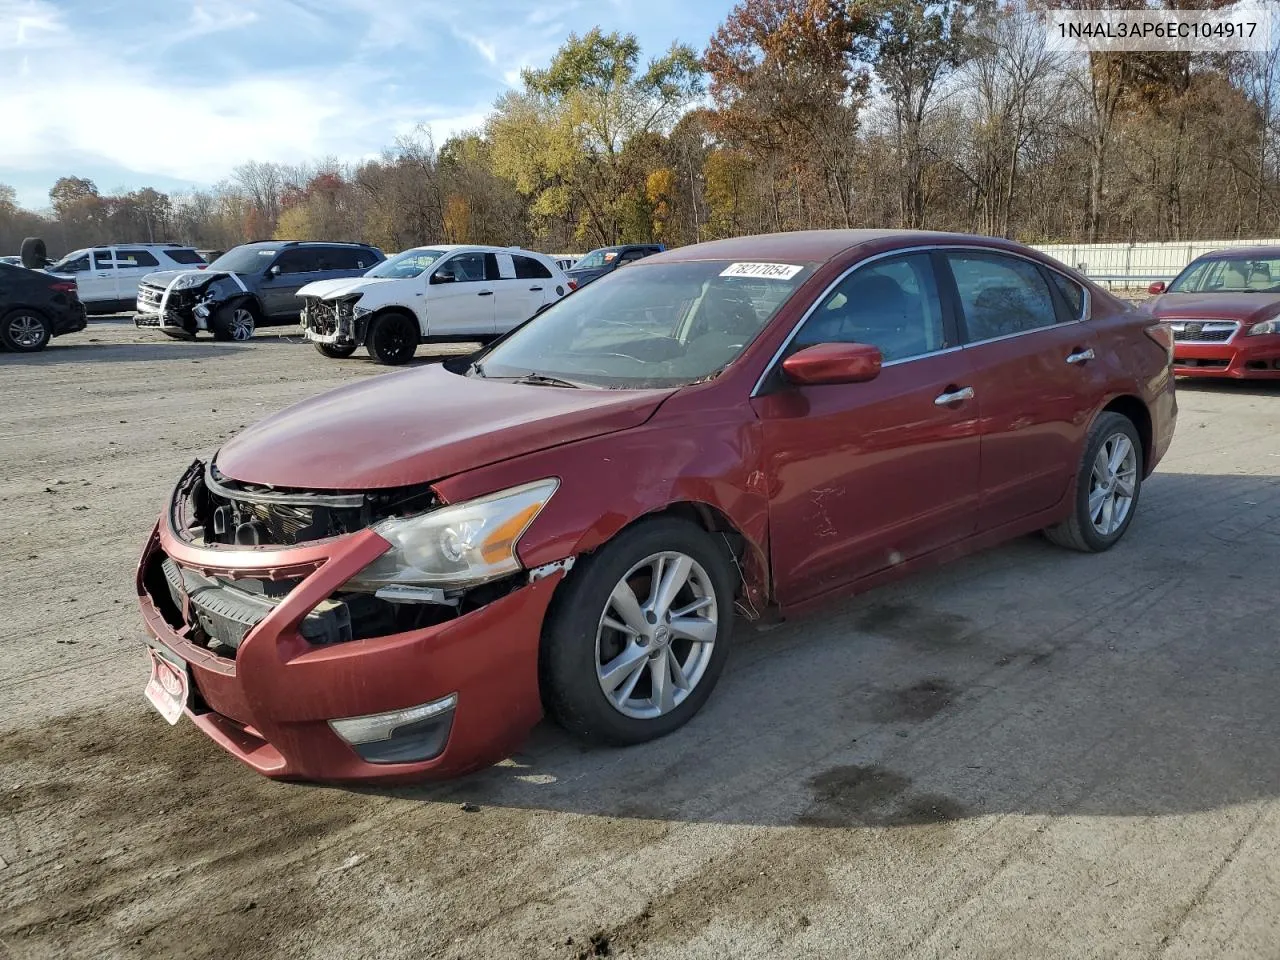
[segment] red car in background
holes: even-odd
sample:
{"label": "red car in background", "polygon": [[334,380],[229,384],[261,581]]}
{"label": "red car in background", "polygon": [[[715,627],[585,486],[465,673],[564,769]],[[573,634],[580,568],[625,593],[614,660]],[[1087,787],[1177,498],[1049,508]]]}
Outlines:
{"label": "red car in background", "polygon": [[1174,339],[1174,369],[1176,376],[1251,379],[1280,379],[1280,247],[1247,247],[1215,251],[1194,260],[1167,286],[1162,282],[1153,283],[1148,291],[1156,295],[1143,309],[1168,324]]}
{"label": "red car in background", "polygon": [[144,549],[136,583],[153,659],[148,697],[174,723],[184,714],[227,750],[267,776],[324,780],[403,779],[460,774],[505,756],[544,713],[587,741],[630,745],[664,735],[686,723],[706,701],[730,653],[735,612],[797,614],[812,605],[1035,530],[1081,552],[1110,549],[1131,525],[1143,483],[1169,446],[1177,417],[1168,330],[1061,265],[1011,241],[923,232],[824,231],[729,239],[660,253],[584,287],[452,370],[438,365],[377,377],[303,402],[248,429],[184,475]]}

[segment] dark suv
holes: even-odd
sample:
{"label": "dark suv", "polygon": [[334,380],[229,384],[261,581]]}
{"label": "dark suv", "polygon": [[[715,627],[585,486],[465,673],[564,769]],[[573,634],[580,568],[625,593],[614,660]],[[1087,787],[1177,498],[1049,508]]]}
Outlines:
{"label": "dark suv", "polygon": [[566,273],[571,282],[572,287],[576,289],[622,266],[664,250],[664,244],[627,244],[600,248],[592,251],[577,261]]}
{"label": "dark suv", "polygon": [[358,277],[386,258],[379,249],[362,243],[280,241],[247,243],[231,249],[206,267],[184,271],[167,271],[146,275],[139,284],[135,322],[136,327],[154,327],[175,338],[192,339],[201,331],[210,331],[217,340],[249,340],[257,327],[298,323],[302,304],[295,294],[302,286],[319,280]]}

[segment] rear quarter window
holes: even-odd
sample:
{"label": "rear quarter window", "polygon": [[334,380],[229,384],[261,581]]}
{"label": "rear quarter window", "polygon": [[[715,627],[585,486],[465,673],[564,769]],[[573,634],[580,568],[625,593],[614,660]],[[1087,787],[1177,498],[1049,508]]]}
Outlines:
{"label": "rear quarter window", "polygon": [[1065,276],[1053,270],[1049,270],[1048,272],[1054,284],[1067,304],[1072,319],[1082,319],[1085,305],[1085,296],[1084,289],[1079,284]]}
{"label": "rear quarter window", "polygon": [[168,250],[164,251],[166,256],[171,260],[177,263],[186,265],[206,263],[205,261],[195,250],[179,250]]}

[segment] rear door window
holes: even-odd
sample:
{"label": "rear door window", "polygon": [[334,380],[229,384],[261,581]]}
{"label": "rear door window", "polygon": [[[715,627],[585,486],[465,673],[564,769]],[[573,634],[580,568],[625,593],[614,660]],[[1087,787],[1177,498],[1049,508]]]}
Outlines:
{"label": "rear door window", "polygon": [[360,248],[346,247],[326,248],[324,252],[325,269],[349,271],[370,269],[374,264],[374,258],[368,251]]}
{"label": "rear door window", "polygon": [[970,251],[947,251],[944,255],[953,275],[970,342],[979,342],[1053,326],[1058,319],[1052,294],[1039,268],[1030,261],[998,254]]}
{"label": "rear door window", "polygon": [[540,261],[531,257],[518,255],[512,255],[517,279],[550,279],[552,275],[549,269]]}
{"label": "rear door window", "polygon": [[118,266],[122,268],[152,267],[159,266],[159,261],[149,252],[145,250],[129,249],[117,249],[116,254],[116,261]]}

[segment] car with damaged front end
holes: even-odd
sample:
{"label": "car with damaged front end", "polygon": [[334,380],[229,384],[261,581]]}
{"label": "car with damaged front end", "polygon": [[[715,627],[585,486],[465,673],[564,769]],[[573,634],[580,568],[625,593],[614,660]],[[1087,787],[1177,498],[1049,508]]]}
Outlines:
{"label": "car with damaged front end", "polygon": [[708,699],[730,651],[735,615],[787,614],[1037,529],[1077,551],[1105,551],[1126,534],[1146,478],[1169,446],[1176,417],[1168,331],[1054,261],[1007,241],[942,234],[834,230],[725,240],[657,254],[561,300],[462,364],[425,366],[354,383],[282,411],[235,437],[184,474],[145,546],[136,581],[152,659],[147,698],[173,723],[185,715],[228,751],[269,777],[324,780],[403,780],[463,773],[506,756],[544,713],[587,742],[627,745],[666,735],[689,721]]}
{"label": "car with damaged front end", "polygon": [[162,271],[144,276],[138,286],[135,327],[156,329],[176,339],[193,339],[203,331],[219,340],[248,341],[258,327],[298,323],[302,306],[296,294],[305,285],[316,281],[354,278],[386,259],[379,249],[365,244],[355,243],[282,241],[241,244],[200,269]]}

